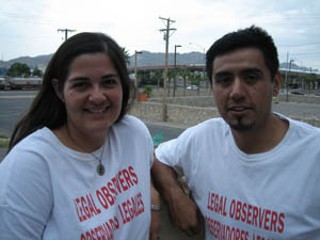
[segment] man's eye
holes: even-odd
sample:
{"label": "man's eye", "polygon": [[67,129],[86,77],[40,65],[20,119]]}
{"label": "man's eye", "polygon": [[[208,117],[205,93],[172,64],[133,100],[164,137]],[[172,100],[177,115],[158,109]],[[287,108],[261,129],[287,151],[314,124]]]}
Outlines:
{"label": "man's eye", "polygon": [[218,85],[219,84],[223,86],[226,86],[230,84],[232,80],[231,77],[227,76],[223,76],[225,77],[216,77],[215,81]]}
{"label": "man's eye", "polygon": [[246,75],[245,73],[244,80],[248,83],[254,83],[259,80],[260,76],[260,74],[254,73],[247,73]]}

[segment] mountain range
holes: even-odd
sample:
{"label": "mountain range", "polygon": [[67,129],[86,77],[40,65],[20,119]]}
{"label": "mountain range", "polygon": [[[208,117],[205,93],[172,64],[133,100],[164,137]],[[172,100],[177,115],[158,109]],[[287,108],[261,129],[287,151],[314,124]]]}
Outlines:
{"label": "mountain range", "polygon": [[[53,54],[46,55],[41,55],[33,57],[25,56],[17,58],[7,61],[0,61],[0,68],[9,68],[12,64],[17,62],[27,64],[31,68],[37,67],[41,69],[47,65],[51,58]],[[165,53],[158,53],[146,51],[143,51],[139,54],[137,54],[137,66],[155,66],[164,65],[165,59]],[[205,57],[204,53],[198,52],[192,52],[188,53],[176,53],[176,65],[200,65],[205,63]],[[293,70],[310,71],[309,67],[302,66],[292,63],[290,67]],[[174,65],[174,53],[169,53],[168,60],[168,65]],[[129,59],[129,67],[135,67],[135,56],[131,55]],[[284,69],[288,67],[288,63],[285,62],[280,64],[280,68]],[[318,72],[317,68],[311,70]]]}

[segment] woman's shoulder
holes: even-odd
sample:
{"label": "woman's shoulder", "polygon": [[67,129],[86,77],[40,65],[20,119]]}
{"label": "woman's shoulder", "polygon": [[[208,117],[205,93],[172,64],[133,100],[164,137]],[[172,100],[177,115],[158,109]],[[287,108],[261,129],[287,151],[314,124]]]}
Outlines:
{"label": "woman's shoulder", "polygon": [[125,115],[120,122],[115,125],[117,127],[129,129],[133,130],[134,129],[139,130],[143,130],[143,131],[147,130],[147,126],[146,125],[143,121],[136,117],[131,115]]}
{"label": "woman's shoulder", "polygon": [[50,135],[50,129],[40,129],[32,133],[15,145],[5,157],[1,163],[3,169],[9,172],[13,172],[19,176],[21,174],[30,173],[31,169],[34,172],[38,172],[40,175],[48,171],[48,164],[47,160],[52,153],[56,152],[52,147],[53,143],[48,140],[48,134]]}
{"label": "woman's shoulder", "polygon": [[60,144],[58,139],[57,139],[52,131],[48,128],[44,127],[35,131],[23,139],[14,146],[10,151],[6,157],[11,157],[20,159],[23,156],[27,156],[30,158],[34,159],[41,158],[43,154],[43,153],[47,153],[48,149],[53,149],[53,146]]}
{"label": "woman's shoulder", "polygon": [[19,143],[16,145],[24,145],[31,146],[29,147],[35,146],[39,149],[41,148],[39,147],[43,147],[46,145],[53,146],[51,145],[56,144],[60,143],[60,142],[56,136],[53,132],[53,131],[46,127],[42,127],[44,128],[41,128],[32,133],[25,138]]}
{"label": "woman's shoulder", "polygon": [[144,124],[142,120],[137,117],[136,117],[132,115],[127,114],[125,115],[124,116],[122,120],[123,121],[127,122],[140,123]]}

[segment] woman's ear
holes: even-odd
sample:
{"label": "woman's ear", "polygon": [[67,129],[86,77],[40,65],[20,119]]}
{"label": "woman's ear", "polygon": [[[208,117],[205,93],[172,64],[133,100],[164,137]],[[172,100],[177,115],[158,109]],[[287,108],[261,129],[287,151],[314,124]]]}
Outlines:
{"label": "woman's ear", "polygon": [[280,90],[281,84],[281,77],[282,79],[280,71],[277,71],[274,77],[273,82],[273,95],[274,97],[278,96]]}
{"label": "woman's ear", "polygon": [[51,80],[51,83],[55,91],[55,93],[59,99],[63,102],[64,102],[63,94],[62,93],[59,89],[58,79],[55,79],[55,78]]}

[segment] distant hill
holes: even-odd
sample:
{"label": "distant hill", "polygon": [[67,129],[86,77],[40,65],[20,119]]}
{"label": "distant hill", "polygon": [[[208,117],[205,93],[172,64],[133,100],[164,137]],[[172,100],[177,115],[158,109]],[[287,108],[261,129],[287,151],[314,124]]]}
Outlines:
{"label": "distant hill", "polygon": [[42,65],[46,66],[50,60],[53,54],[48,54],[50,55],[41,55],[34,57],[25,56],[13,59],[9,61],[0,61],[0,67],[4,67],[9,68],[13,63],[17,63],[17,62],[26,64],[31,68],[38,67],[36,66]]}
{"label": "distant hill", "polygon": [[[310,72],[310,67],[300,66],[294,63],[292,63],[290,67],[291,70],[297,70],[306,72]],[[280,68],[285,69],[289,69],[289,63],[285,62],[280,64]],[[318,69],[312,69],[311,67],[312,72],[318,72]]]}
{"label": "distant hill", "polygon": [[[17,62],[26,64],[30,67],[33,68],[37,66],[42,65],[46,66],[50,60],[53,54],[47,55],[42,55],[34,57],[28,57],[28,56],[16,58],[9,61],[0,61],[0,67],[9,68],[12,64]],[[142,51],[142,54],[137,54],[137,66],[150,66],[163,65],[165,60],[165,53],[154,53],[146,51]],[[177,64],[204,64],[204,54],[197,52],[190,52],[192,53],[176,54]],[[169,64],[174,64],[174,54],[170,52],[169,57]],[[129,60],[130,62],[130,66],[134,66],[134,55],[132,55]]]}
{"label": "distant hill", "polygon": [[[165,54],[163,53],[155,53],[146,51],[142,51],[142,54],[138,54],[137,57],[137,66],[154,66],[163,65],[165,61]],[[177,53],[176,56],[176,64],[181,65],[181,64],[185,65],[196,64],[204,64],[205,62],[205,57],[203,53],[197,52],[191,52],[189,53]],[[169,53],[168,60],[168,64],[173,66],[174,62],[174,53]],[[134,66],[134,55],[130,57],[130,66]]]}
{"label": "distant hill", "polygon": [[[51,58],[53,54],[47,55],[41,55],[34,57],[30,57],[26,56],[13,59],[9,61],[0,61],[0,68],[9,68],[12,64],[17,62],[26,64],[32,68],[37,67],[42,68],[47,65]],[[146,51],[142,51],[142,53],[137,55],[137,66],[154,66],[163,65],[165,61],[165,53],[157,53]],[[189,53],[177,53],[176,58],[176,63],[179,65],[187,65],[194,64],[196,65],[205,63],[205,55],[200,52],[191,52]],[[310,71],[310,67],[301,67],[292,62],[291,67],[292,70]],[[168,60],[168,65],[174,65],[174,53],[169,53]],[[134,62],[134,55],[132,55],[129,60],[130,62],[129,67],[133,67],[135,63]],[[288,68],[288,63],[281,63],[279,68]],[[319,71],[315,69],[311,69],[314,71]]]}

